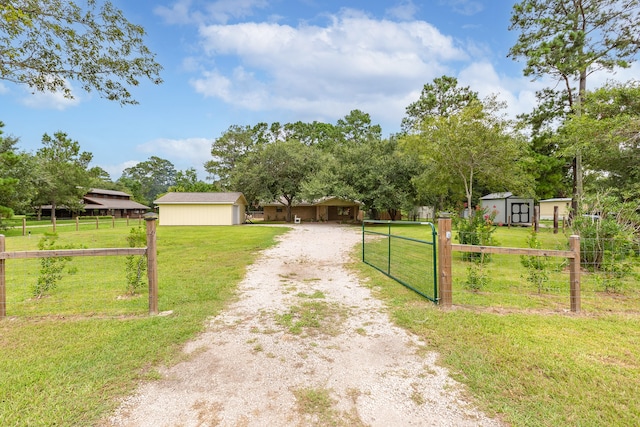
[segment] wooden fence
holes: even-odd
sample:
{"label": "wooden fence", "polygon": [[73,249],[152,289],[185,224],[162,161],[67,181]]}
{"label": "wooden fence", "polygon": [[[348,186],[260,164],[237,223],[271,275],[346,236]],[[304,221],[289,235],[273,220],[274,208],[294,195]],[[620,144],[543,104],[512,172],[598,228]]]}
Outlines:
{"label": "wooden fence", "polygon": [[[95,224],[95,228],[99,229],[100,225],[100,221],[108,221],[114,229],[116,225],[116,216],[106,217],[92,217],[88,216],[84,217],[75,216],[75,230],[79,231],[80,224]],[[144,216],[139,214],[136,218],[131,218],[128,214],[125,218],[120,218],[120,220],[126,221],[126,226],[130,226],[130,221],[137,221],[140,226]],[[22,235],[26,237],[28,229],[26,218],[22,217]],[[54,217],[51,222],[52,231],[55,233],[59,224]],[[68,223],[67,221],[66,225],[73,225],[73,223]],[[36,227],[42,227],[40,224]],[[19,226],[13,226],[16,228]]]}
{"label": "wooden fence", "polygon": [[502,254],[569,258],[570,278],[570,306],[572,312],[580,312],[581,308],[580,279],[580,237],[576,235],[570,236],[570,250],[555,250],[488,246],[457,244],[452,244],[452,218],[438,218],[438,266],[439,304],[443,307],[452,307],[452,251],[491,254]]}
{"label": "wooden fence", "polygon": [[148,214],[144,216],[146,223],[146,242],[147,246],[143,248],[113,248],[79,249],[40,250],[5,252],[5,236],[0,234],[0,319],[6,318],[6,259],[18,259],[62,257],[101,256],[112,256],[147,255],[147,270],[149,294],[149,314],[158,314],[158,285],[157,262],[156,232],[157,216],[154,214]]}

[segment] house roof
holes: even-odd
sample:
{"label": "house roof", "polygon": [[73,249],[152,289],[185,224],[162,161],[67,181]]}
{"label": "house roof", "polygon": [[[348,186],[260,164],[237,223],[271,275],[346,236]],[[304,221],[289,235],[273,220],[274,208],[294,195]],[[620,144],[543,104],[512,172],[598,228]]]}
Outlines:
{"label": "house roof", "polygon": [[129,198],[131,197],[131,195],[125,192],[115,190],[111,190],[99,189],[95,188],[90,190],[89,190],[87,194],[99,194],[108,195],[125,196]]}
{"label": "house roof", "polygon": [[84,209],[148,209],[149,207],[134,201],[126,199],[110,199],[98,197],[93,197],[83,196],[84,205]]}
{"label": "house roof", "polygon": [[[362,203],[358,201],[354,201],[331,196],[327,196],[311,202],[306,200],[298,201],[294,201],[293,206],[346,206],[361,205]],[[278,200],[273,201],[266,203],[262,203],[262,206],[286,206],[287,204],[286,200],[283,197]]]}
{"label": "house roof", "polygon": [[170,192],[155,200],[154,203],[159,205],[166,204],[241,204],[246,205],[248,204],[242,192]]}

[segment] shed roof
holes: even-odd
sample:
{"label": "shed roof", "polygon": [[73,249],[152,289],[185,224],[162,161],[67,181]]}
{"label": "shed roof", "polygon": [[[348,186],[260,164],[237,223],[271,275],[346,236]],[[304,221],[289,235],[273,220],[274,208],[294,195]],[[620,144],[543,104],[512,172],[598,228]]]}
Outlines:
{"label": "shed roof", "polygon": [[242,204],[246,205],[248,204],[244,196],[241,192],[170,192],[155,200],[154,203],[159,205],[164,204]]}
{"label": "shed roof", "polygon": [[500,193],[492,193],[481,197],[481,200],[487,200],[504,199],[508,198],[513,197],[513,193],[509,192],[504,192]]}
{"label": "shed roof", "polygon": [[548,199],[540,200],[540,203],[547,202],[569,202],[573,199],[571,198],[552,198]]}

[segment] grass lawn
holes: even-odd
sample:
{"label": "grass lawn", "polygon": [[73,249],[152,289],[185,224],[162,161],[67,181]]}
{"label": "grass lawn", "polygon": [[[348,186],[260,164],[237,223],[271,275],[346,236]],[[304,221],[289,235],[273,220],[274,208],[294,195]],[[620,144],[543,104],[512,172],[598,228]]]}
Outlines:
{"label": "grass lawn", "polygon": [[[182,344],[203,329],[206,318],[219,312],[233,297],[234,289],[258,251],[273,244],[275,236],[284,232],[285,228],[261,227],[158,227],[159,310],[173,312],[166,316],[147,316],[147,293],[134,300],[117,299],[125,290],[122,280],[112,278],[117,272],[106,264],[100,264],[100,283],[63,279],[50,296],[36,302],[25,296],[26,286],[14,292],[10,282],[7,287],[7,318],[0,322],[0,426],[53,425],[64,426],[93,425],[116,407],[119,398],[131,392],[138,380],[153,378],[158,374],[152,368],[158,364],[175,362]],[[124,247],[129,228],[117,227],[88,231],[59,232],[61,241],[81,244],[87,247]],[[35,249],[39,236],[24,237],[7,237],[7,250]],[[91,301],[104,294],[109,295],[101,304],[93,305]],[[55,297],[65,293],[83,296],[65,299]],[[85,288],[94,288],[92,293],[84,292]],[[83,276],[85,272],[79,271],[73,276]],[[15,316],[30,311],[30,316]]]}
{"label": "grass lawn", "polygon": [[[154,365],[177,362],[182,344],[201,331],[207,317],[217,314],[233,297],[234,289],[256,252],[271,245],[284,228],[262,227],[159,227],[158,232],[159,264],[159,310],[173,310],[169,316],[146,316],[146,291],[139,299],[123,300],[116,298],[125,291],[115,268],[100,263],[100,283],[64,279],[51,296],[35,302],[28,297],[28,286],[17,291],[8,285],[8,318],[0,322],[0,425],[93,425],[116,408],[119,398],[132,392],[138,380],[157,378]],[[620,295],[598,295],[599,305],[584,301],[582,314],[568,314],[568,296],[560,289],[561,303],[546,303],[555,294],[553,290],[540,295],[531,286],[491,293],[491,287],[524,281],[514,271],[520,260],[492,258],[493,278],[479,303],[473,300],[480,293],[470,291],[455,280],[465,273],[465,262],[454,256],[454,309],[444,311],[360,261],[360,248],[354,249],[353,268],[388,306],[393,321],[423,338],[429,349],[439,352],[441,364],[448,367],[455,378],[465,384],[480,408],[516,426],[600,425],[615,426],[637,425],[640,415],[640,305],[633,296],[638,292],[638,277],[633,275]],[[61,239],[90,247],[122,247],[128,228],[61,232]],[[502,246],[525,246],[527,229],[499,229],[497,237]],[[35,249],[37,237],[7,237],[7,250]],[[552,248],[564,244],[563,237],[549,233],[539,238]],[[83,293],[89,287],[109,296],[91,306],[97,292]],[[83,297],[55,300],[70,289]],[[74,276],[84,276],[82,264]]]}
{"label": "grass lawn", "polygon": [[[584,287],[591,289],[583,303],[583,314],[568,313],[568,291],[552,289],[540,294],[525,281],[518,272],[520,261],[519,256],[495,255],[490,264],[491,271],[489,285],[481,292],[468,291],[463,284],[467,263],[454,251],[453,272],[454,279],[453,300],[455,309],[443,310],[365,264],[355,261],[353,267],[388,305],[392,317],[396,323],[421,337],[429,348],[441,354],[440,363],[450,369],[454,377],[466,385],[479,406],[490,414],[495,414],[514,426],[557,426],[561,425],[600,426],[636,426],[640,417],[640,317],[638,266],[637,259],[634,271],[626,280],[624,291],[614,296],[603,292],[583,278]],[[526,247],[527,228],[500,228],[496,233],[501,246]],[[539,235],[544,247],[555,249],[565,244],[565,236],[544,231]],[[362,253],[354,250],[354,258],[360,259]],[[561,275],[562,282],[566,279],[568,290],[568,276]]]}

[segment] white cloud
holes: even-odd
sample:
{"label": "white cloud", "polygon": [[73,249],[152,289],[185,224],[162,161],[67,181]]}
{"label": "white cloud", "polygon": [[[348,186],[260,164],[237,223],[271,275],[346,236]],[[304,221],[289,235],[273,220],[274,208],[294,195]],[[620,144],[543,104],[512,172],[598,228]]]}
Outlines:
{"label": "white cloud", "polygon": [[[401,117],[407,104],[416,101],[423,84],[449,71],[448,63],[468,59],[464,50],[456,44],[452,38],[444,35],[431,25],[423,21],[398,22],[372,19],[357,11],[344,9],[337,15],[331,15],[328,26],[299,25],[295,27],[273,23],[250,23],[202,26],[200,30],[204,52],[216,59],[217,68],[209,70],[190,82],[196,91],[206,96],[220,99],[233,106],[258,110],[286,109],[315,116],[333,115],[329,119],[342,117],[355,107],[375,115],[375,110],[388,111],[397,107]],[[234,58],[235,66],[224,70],[223,59]]]}
{"label": "white cloud", "polygon": [[202,138],[196,138],[174,139],[161,138],[147,142],[136,147],[137,151],[162,158],[170,158],[176,169],[183,170],[193,167],[197,170],[201,179],[205,174],[203,165],[206,161],[211,159],[211,145],[214,139]]}
{"label": "white cloud", "polygon": [[127,168],[132,167],[139,163],[141,161],[133,160],[129,160],[116,165],[98,165],[103,169],[108,172],[112,180],[117,180],[122,174],[123,170]]}
{"label": "white cloud", "polygon": [[546,86],[543,81],[531,83],[527,77],[509,77],[498,73],[495,69],[493,65],[487,62],[475,62],[464,68],[458,75],[459,84],[462,86],[468,86],[474,91],[478,92],[481,98],[493,95],[497,95],[498,100],[506,102],[508,109],[507,113],[511,118],[515,118],[519,114],[531,112],[537,103],[534,92]]}
{"label": "white cloud", "polygon": [[188,24],[192,23],[203,24],[210,22],[225,24],[232,19],[238,19],[253,15],[255,9],[261,9],[268,6],[267,0],[221,0],[205,3],[204,8],[204,13],[192,8],[192,0],[178,0],[170,6],[159,6],[154,9],[154,13],[163,18],[168,24]]}
{"label": "white cloud", "polygon": [[164,19],[168,24],[187,24],[200,21],[196,15],[194,15],[190,12],[191,0],[178,0],[171,7],[159,6],[154,9],[154,13]]}
{"label": "white cloud", "polygon": [[474,0],[441,0],[441,2],[450,6],[454,12],[464,15],[468,16],[473,15],[480,12],[484,9],[484,5],[480,1]]}
{"label": "white cloud", "polygon": [[40,109],[53,109],[61,111],[71,107],[79,105],[81,101],[81,99],[73,90],[70,85],[68,85],[72,90],[74,98],[70,99],[65,97],[62,91],[50,92],[38,92],[30,93],[21,99],[21,103],[29,108]]}
{"label": "white cloud", "polygon": [[405,21],[412,20],[415,16],[418,11],[418,7],[414,4],[412,0],[403,0],[395,6],[389,8],[385,10],[386,15],[392,18]]}

